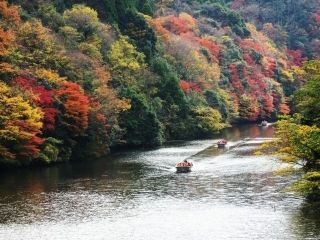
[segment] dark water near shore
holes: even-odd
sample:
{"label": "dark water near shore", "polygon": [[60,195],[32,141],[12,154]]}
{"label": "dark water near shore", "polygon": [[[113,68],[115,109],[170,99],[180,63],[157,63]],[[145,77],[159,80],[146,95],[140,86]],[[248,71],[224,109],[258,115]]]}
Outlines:
{"label": "dark water near shore", "polygon": [[[21,170],[8,174],[1,173],[0,190],[0,239],[12,240],[21,239],[82,239],[86,240],[115,239],[151,240],[158,239],[188,240],[199,239],[312,239],[320,239],[320,212],[319,207],[307,203],[300,197],[282,190],[297,178],[298,174],[282,176],[277,175],[273,172],[286,166],[270,156],[255,156],[253,152],[255,148],[273,136],[273,127],[262,128],[250,125],[225,130],[224,137],[230,141],[228,149],[217,149],[214,144],[218,139],[170,144],[159,149],[144,151],[133,151],[115,154],[107,159],[60,165],[42,169]],[[194,162],[193,172],[186,174],[175,174],[174,163],[187,158]]]}

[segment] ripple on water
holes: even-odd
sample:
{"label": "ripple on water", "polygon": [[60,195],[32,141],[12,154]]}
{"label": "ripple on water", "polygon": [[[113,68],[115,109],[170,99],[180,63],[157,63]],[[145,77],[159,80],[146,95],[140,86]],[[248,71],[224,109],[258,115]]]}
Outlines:
{"label": "ripple on water", "polygon": [[[164,199],[160,201],[149,201],[138,206],[134,209],[129,210],[124,216],[120,214],[111,219],[107,218],[103,218],[91,219],[88,221],[65,223],[61,222],[55,223],[50,222],[33,225],[11,225],[15,230],[13,236],[18,234],[26,239],[46,239],[50,240],[57,239],[61,239],[61,235],[66,239],[117,239],[121,240],[128,239],[173,239],[177,240],[192,239],[217,239],[238,239],[294,239],[295,236],[290,231],[288,222],[290,221],[289,216],[287,216],[280,211],[273,211],[251,207],[240,207],[220,204],[204,205],[201,202],[197,204],[187,201],[180,201],[169,199]],[[7,235],[13,232],[0,228],[0,234]],[[287,232],[286,237],[283,237],[282,232]]]}
{"label": "ripple on water", "polygon": [[[254,239],[264,240],[318,239],[320,223],[308,211],[301,198],[283,191],[285,187],[299,177],[298,175],[284,176],[273,175],[273,171],[284,165],[270,156],[254,156],[253,152],[257,146],[271,138],[260,138],[270,136],[266,130],[254,126],[241,129],[231,129],[228,136],[232,136],[227,149],[218,149],[215,145],[217,140],[195,141],[176,144],[149,151],[136,151],[117,154],[114,161],[101,161],[63,166],[5,177],[0,184],[0,239],[16,240],[21,239],[46,239],[50,240],[61,239],[93,240],[112,239],[122,240],[157,239],[187,240],[200,239]],[[175,163],[187,158],[194,162],[193,172],[187,174],[175,174]]]}

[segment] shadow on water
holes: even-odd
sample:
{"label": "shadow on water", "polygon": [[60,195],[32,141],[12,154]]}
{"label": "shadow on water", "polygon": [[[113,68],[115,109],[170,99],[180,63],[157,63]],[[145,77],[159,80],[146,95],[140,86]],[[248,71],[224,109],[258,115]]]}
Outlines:
{"label": "shadow on water", "polygon": [[293,228],[296,231],[297,235],[301,237],[301,239],[320,239],[320,202],[311,202],[305,201],[298,207],[298,211],[293,215],[291,220],[292,222]]}

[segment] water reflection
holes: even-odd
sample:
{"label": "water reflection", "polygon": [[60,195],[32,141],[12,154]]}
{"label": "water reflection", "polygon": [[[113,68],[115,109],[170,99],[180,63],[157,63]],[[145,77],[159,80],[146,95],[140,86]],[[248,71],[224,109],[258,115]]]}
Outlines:
{"label": "water reflection", "polygon": [[[283,177],[274,175],[273,171],[284,165],[269,156],[255,156],[251,153],[260,144],[272,137],[273,127],[263,128],[246,124],[238,128],[227,129],[220,137],[228,139],[228,149],[218,149],[215,144],[218,139],[175,143],[156,150],[123,152],[97,161],[90,160],[74,164],[62,164],[50,168],[21,170],[13,173],[1,174],[0,191],[0,239],[45,239],[185,239],[308,239],[319,239],[319,212],[309,212],[315,208],[304,204],[302,198],[283,192],[283,188],[300,176],[296,175]],[[194,170],[188,174],[175,174],[175,163],[187,158],[195,163]]]}
{"label": "water reflection", "polygon": [[306,201],[298,207],[298,212],[295,213],[292,218],[292,225],[295,230],[297,234],[297,235],[301,237],[301,239],[320,239],[320,203],[311,203]]}

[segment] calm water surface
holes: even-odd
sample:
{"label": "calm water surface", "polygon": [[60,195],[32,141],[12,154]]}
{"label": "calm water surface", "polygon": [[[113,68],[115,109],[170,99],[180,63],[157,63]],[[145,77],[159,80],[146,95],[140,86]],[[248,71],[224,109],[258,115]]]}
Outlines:
{"label": "calm water surface", "polygon": [[[43,169],[22,170],[8,174],[0,173],[0,239],[12,240],[21,239],[25,240],[32,239],[72,239],[95,240],[110,239],[148,240],[241,239],[282,239],[320,239],[320,215],[319,206],[310,205],[301,198],[282,190],[300,176],[297,175],[279,176],[272,172],[286,166],[270,156],[255,156],[253,152],[255,148],[272,137],[273,127],[263,128],[248,125],[227,130],[223,136],[229,140],[229,148],[222,150],[215,147],[216,139],[172,144],[159,149],[146,151],[132,151],[114,155],[108,159],[61,165]],[[174,164],[186,158],[194,162],[194,170],[187,174],[175,174]]]}

